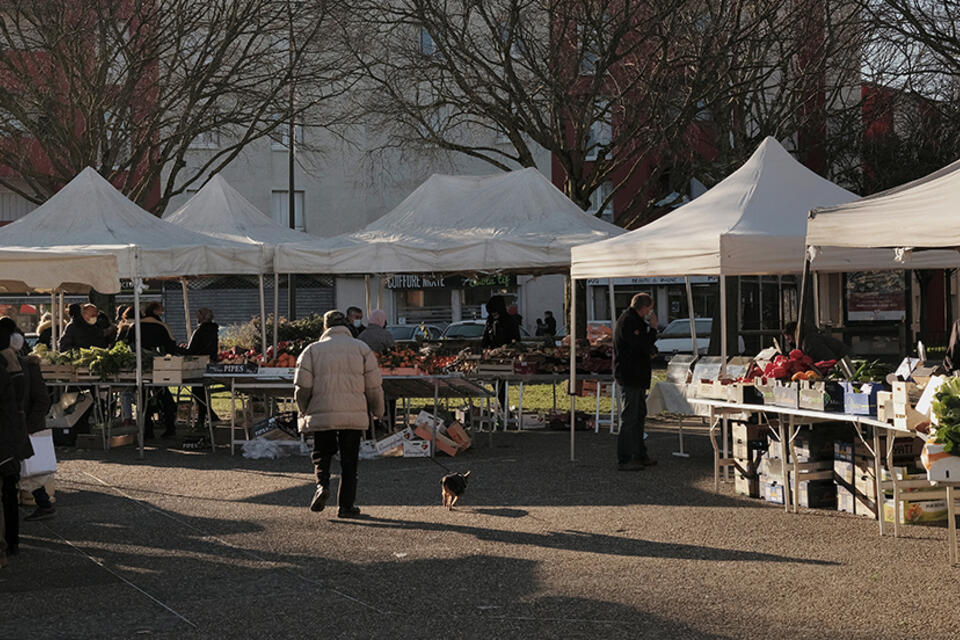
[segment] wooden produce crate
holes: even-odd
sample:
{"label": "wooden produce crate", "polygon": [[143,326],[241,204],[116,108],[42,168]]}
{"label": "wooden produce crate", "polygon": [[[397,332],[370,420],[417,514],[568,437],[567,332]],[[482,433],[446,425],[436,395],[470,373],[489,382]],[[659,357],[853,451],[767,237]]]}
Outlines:
{"label": "wooden produce crate", "polygon": [[55,380],[74,381],[76,378],[76,368],[74,365],[62,364],[56,364],[41,363],[40,366],[43,377],[48,380]]}
{"label": "wooden produce crate", "polygon": [[535,361],[529,360],[523,361],[517,360],[514,364],[514,373],[520,375],[530,375],[537,374],[539,369],[539,364]]}
{"label": "wooden produce crate", "polygon": [[929,425],[930,421],[929,416],[919,412],[914,408],[917,391],[917,385],[910,382],[897,382],[893,383],[892,396],[893,400],[894,424],[896,428],[914,430],[923,425]]}
{"label": "wooden produce crate", "polygon": [[761,404],[768,405],[774,405],[774,390],[777,383],[772,379],[759,379],[761,380],[753,384],[759,396],[759,400]]}
{"label": "wooden produce crate", "polygon": [[752,383],[741,382],[737,382],[726,386],[727,390],[727,400],[734,403],[743,404],[762,404],[762,396],[756,385]]}
{"label": "wooden produce crate", "polygon": [[76,370],[76,374],[74,380],[79,381],[98,381],[101,379],[100,375],[92,372],[89,367],[78,367]]}
{"label": "wooden produce crate", "polygon": [[799,408],[799,391],[798,386],[794,383],[777,381],[773,388],[773,405],[788,408]]}
{"label": "wooden produce crate", "polygon": [[423,375],[423,372],[419,369],[415,367],[396,367],[392,368],[386,367],[380,367],[381,375],[384,376],[416,376]]}
{"label": "wooden produce crate", "polygon": [[839,383],[831,381],[798,381],[798,408],[820,411],[835,412],[842,411],[844,407],[844,389]]}
{"label": "wooden produce crate", "polygon": [[161,383],[180,384],[185,381],[203,378],[209,360],[209,356],[163,356],[153,358],[153,383]]}
{"label": "wooden produce crate", "polygon": [[698,380],[695,384],[695,397],[699,398],[721,400],[725,401],[729,399],[729,388],[733,385],[724,385],[717,381],[713,380]]}

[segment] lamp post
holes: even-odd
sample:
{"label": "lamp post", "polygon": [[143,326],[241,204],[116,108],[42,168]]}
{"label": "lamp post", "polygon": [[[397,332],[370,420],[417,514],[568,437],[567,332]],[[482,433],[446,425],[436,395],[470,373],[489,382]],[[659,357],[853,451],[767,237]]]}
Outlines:
{"label": "lamp post", "polygon": [[[289,31],[288,50],[290,77],[288,132],[288,221],[290,229],[296,229],[295,164],[295,128],[296,124],[295,111],[295,73],[293,8],[292,3],[288,0]],[[296,320],[296,287],[295,274],[288,274],[288,321]]]}

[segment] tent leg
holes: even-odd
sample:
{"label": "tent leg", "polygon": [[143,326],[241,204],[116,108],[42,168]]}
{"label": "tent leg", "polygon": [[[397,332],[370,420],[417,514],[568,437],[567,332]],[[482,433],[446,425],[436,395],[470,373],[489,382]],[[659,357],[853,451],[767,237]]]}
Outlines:
{"label": "tent leg", "polygon": [[55,290],[51,295],[51,315],[52,319],[51,332],[51,351],[55,353],[58,352],[58,347],[60,323],[60,317],[57,305],[57,294]]}
{"label": "tent leg", "polygon": [[[728,346],[727,342],[728,322],[726,280],[725,276],[721,274],[720,279],[721,332],[721,376],[726,376],[726,367],[728,356]],[[723,438],[722,451],[723,458],[727,459],[729,455],[728,432],[728,417],[722,417],[722,434]],[[724,483],[729,481],[728,466],[724,463],[723,474]]]}
{"label": "tent leg", "polygon": [[[691,282],[689,276],[684,277],[687,302],[691,341],[692,353],[695,357],[699,357],[699,351],[695,320],[695,313]],[[678,431],[679,447],[679,451],[673,452],[673,456],[689,458],[689,454],[685,452],[684,448],[683,433],[683,423],[681,418]]]}
{"label": "tent leg", "polygon": [[805,247],[804,264],[801,279],[800,297],[798,307],[798,315],[796,319],[796,331],[794,336],[796,348],[800,348],[802,331],[804,318],[804,310],[808,275],[810,271],[810,259]]}
{"label": "tent leg", "polygon": [[146,403],[143,393],[143,373],[140,304],[140,291],[143,281],[139,278],[135,278],[133,283],[134,291],[135,342],[136,364],[137,408],[137,419],[139,454],[140,459],[144,457],[144,438],[146,413],[145,409]]}
{"label": "tent leg", "polygon": [[182,287],[183,303],[184,307],[186,335],[188,340],[192,332],[191,321],[191,317],[189,305],[189,299],[188,288],[186,278],[180,278],[180,282]]}
{"label": "tent leg", "polygon": [[378,276],[377,281],[377,309],[383,310],[384,281],[382,276]]}
{"label": "tent leg", "polygon": [[278,336],[279,314],[279,273],[275,272],[274,275],[274,298],[273,321],[273,340],[274,352],[276,352],[278,348]]}
{"label": "tent leg", "polygon": [[[613,332],[617,318],[616,311],[614,278],[608,279],[608,292],[611,326],[611,336]],[[618,418],[616,409],[617,407],[616,397],[617,391],[615,379],[611,387],[611,404],[610,427],[610,433],[615,433],[615,423]],[[611,355],[611,371],[615,372],[615,354]]]}
{"label": "tent leg", "polygon": [[819,329],[821,325],[820,310],[820,293],[819,272],[813,272],[812,277],[812,283],[813,303],[815,327]]}
{"label": "tent leg", "polygon": [[[262,272],[258,276],[259,299],[261,326],[261,341],[262,349],[261,353],[265,356],[268,348],[266,328],[265,290],[264,289],[264,277]],[[278,355],[274,349],[274,359]]]}
{"label": "tent leg", "polygon": [[371,297],[370,279],[369,275],[364,275],[365,295],[365,309],[364,313],[368,317],[371,309]]}
{"label": "tent leg", "polygon": [[577,344],[576,339],[576,279],[571,276],[569,279],[570,321],[570,326],[567,333],[570,340],[570,376],[568,394],[570,401],[570,458],[571,462],[575,461],[575,429],[576,407],[576,348]]}

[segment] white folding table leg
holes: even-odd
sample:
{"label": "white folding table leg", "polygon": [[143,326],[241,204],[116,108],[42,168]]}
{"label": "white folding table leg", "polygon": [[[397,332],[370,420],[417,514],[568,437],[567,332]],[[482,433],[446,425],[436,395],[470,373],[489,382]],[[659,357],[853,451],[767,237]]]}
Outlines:
{"label": "white folding table leg", "polygon": [[958,541],[956,521],[955,487],[952,485],[947,485],[946,490],[948,517],[948,538],[950,546],[950,564],[955,566],[958,562]]}
{"label": "white folding table leg", "polygon": [[600,408],[601,390],[602,384],[598,379],[595,397],[595,433],[599,433],[600,413]]}
{"label": "white folding table leg", "polygon": [[885,534],[885,524],[883,510],[883,493],[881,487],[881,469],[879,428],[873,427],[874,468],[875,479],[877,520],[879,524],[879,529],[881,537]]}

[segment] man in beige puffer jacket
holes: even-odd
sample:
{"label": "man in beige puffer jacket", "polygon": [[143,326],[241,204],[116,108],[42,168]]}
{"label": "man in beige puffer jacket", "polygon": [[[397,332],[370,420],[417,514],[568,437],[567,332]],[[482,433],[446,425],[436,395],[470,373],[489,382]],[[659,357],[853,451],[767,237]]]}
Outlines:
{"label": "man in beige puffer jacket", "polygon": [[299,357],[295,377],[295,394],[300,416],[299,423],[301,433],[314,433],[314,450],[312,456],[317,478],[317,489],[310,507],[312,511],[322,511],[329,497],[330,468],[333,457],[339,448],[342,472],[338,495],[338,517],[357,517],[361,512],[355,505],[359,448],[362,435],[369,426],[371,416],[380,417],[384,414],[384,400],[381,376],[376,356],[366,344],[353,338],[344,313],[334,310],[324,314],[324,333],[318,341],[309,345]]}

